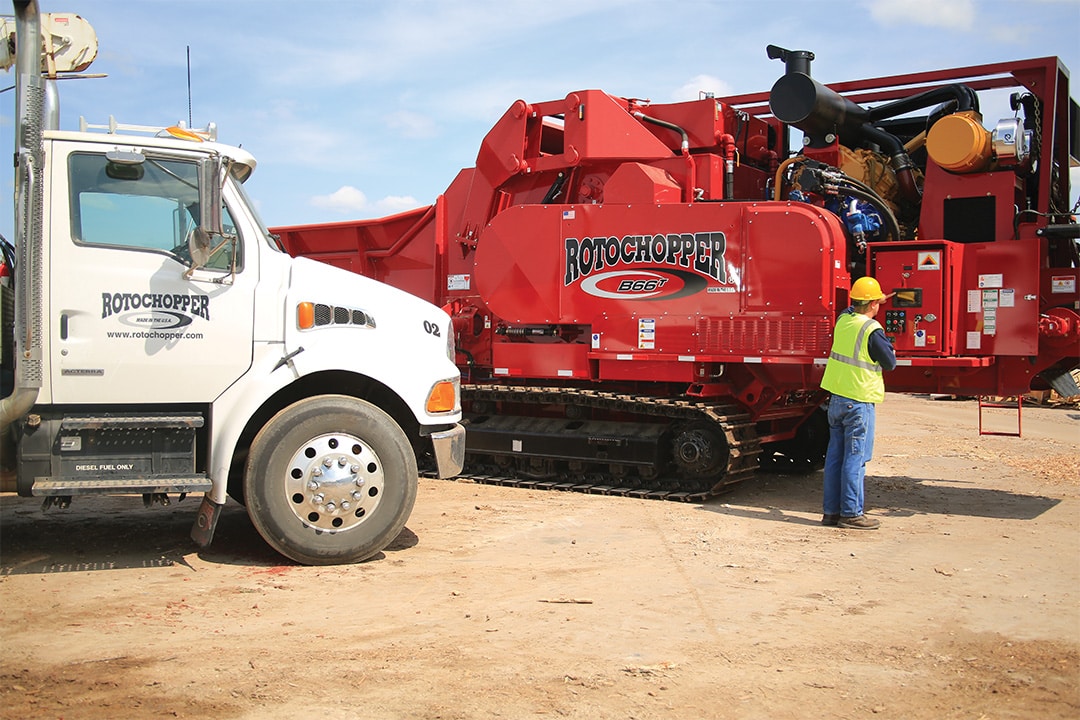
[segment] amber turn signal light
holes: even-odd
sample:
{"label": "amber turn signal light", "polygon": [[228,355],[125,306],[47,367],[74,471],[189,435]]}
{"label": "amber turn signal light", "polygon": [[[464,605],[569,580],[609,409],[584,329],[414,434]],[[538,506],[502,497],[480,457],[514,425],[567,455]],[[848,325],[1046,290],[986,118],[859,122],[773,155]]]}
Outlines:
{"label": "amber turn signal light", "polygon": [[304,330],[314,328],[314,304],[310,302],[302,302],[297,305],[297,324],[299,329]]}
{"label": "amber turn signal light", "polygon": [[453,412],[456,408],[456,391],[455,384],[451,381],[442,381],[435,384],[429,394],[426,405],[426,409],[428,413],[432,414]]}

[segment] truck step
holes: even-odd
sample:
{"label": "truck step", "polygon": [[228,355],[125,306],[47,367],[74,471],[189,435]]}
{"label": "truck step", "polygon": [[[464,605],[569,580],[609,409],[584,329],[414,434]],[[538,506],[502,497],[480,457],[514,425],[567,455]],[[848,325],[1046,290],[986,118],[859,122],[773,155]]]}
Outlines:
{"label": "truck step", "polygon": [[67,430],[78,430],[82,429],[101,430],[143,429],[154,428],[186,429],[203,427],[206,419],[200,415],[103,415],[99,416],[80,415],[63,417],[61,428]]}
{"label": "truck step", "polygon": [[179,476],[140,478],[117,478],[81,480],[41,478],[35,479],[32,489],[33,496],[64,496],[94,494],[141,494],[205,492],[211,490],[212,482],[204,473],[187,476]]}

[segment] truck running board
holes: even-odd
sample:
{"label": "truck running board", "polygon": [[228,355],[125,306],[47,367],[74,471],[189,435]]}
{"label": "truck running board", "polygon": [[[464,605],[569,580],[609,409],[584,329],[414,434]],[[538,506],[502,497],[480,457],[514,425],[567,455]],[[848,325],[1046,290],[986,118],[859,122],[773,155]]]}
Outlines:
{"label": "truck running board", "polygon": [[210,491],[212,484],[209,477],[203,474],[196,475],[147,478],[80,480],[68,479],[36,478],[32,488],[32,496],[62,496],[96,494],[132,494],[189,493]]}

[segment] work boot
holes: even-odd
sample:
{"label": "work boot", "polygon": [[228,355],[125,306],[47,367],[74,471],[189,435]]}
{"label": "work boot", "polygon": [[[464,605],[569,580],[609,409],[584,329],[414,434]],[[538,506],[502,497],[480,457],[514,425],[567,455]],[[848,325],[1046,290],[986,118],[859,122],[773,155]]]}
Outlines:
{"label": "work boot", "polygon": [[825,526],[837,526],[839,522],[840,518],[840,514],[829,514],[827,513],[822,516],[821,524]]}
{"label": "work boot", "polygon": [[878,529],[880,525],[880,520],[862,515],[851,517],[840,517],[838,523],[839,527],[855,529],[864,529],[869,530]]}

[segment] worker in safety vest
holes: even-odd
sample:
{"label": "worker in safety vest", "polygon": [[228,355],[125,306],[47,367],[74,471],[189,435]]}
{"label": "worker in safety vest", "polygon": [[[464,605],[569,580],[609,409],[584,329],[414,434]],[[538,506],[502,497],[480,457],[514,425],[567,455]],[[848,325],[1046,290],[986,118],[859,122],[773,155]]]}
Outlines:
{"label": "worker in safety vest", "polygon": [[892,295],[885,295],[876,279],[864,276],[853,283],[850,293],[852,305],[839,315],[835,328],[833,344],[820,386],[832,394],[827,408],[830,434],[824,469],[823,525],[862,529],[877,529],[881,521],[864,515],[864,488],[865,466],[872,456],[875,428],[875,404],[884,400],[883,370],[893,370],[896,365],[895,352],[881,325],[874,319],[884,301]]}

